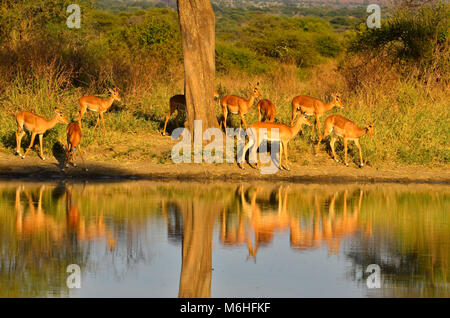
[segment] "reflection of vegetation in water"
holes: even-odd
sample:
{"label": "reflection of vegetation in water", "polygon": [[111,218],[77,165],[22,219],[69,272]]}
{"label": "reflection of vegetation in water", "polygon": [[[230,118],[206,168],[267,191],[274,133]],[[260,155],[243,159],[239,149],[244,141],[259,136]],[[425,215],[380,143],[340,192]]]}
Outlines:
{"label": "reflection of vegetation in water", "polygon": [[[71,186],[67,187],[18,185],[0,189],[0,234],[0,296],[9,297],[26,296],[33,297],[69,295],[69,290],[65,288],[67,276],[66,269],[69,264],[78,264],[83,269],[88,269],[89,261],[92,257],[91,252],[92,244],[97,243],[105,244],[105,252],[122,259],[128,267],[145,258],[142,251],[143,234],[137,232],[151,213],[157,211],[157,202],[150,200],[153,189],[136,190],[126,186]],[[130,200],[130,194],[138,195],[147,200]],[[116,246],[120,237],[123,244]],[[120,274],[112,268],[116,275]]]}
{"label": "reflection of vegetation in water", "polygon": [[67,265],[74,263],[84,266],[89,255],[88,250],[63,234],[63,209],[57,209],[60,198],[57,192],[45,191],[44,187],[28,189],[19,185],[16,189],[12,188],[0,190],[0,204],[1,208],[0,219],[0,297],[7,297],[42,297],[47,295],[62,296],[67,294],[67,290],[59,288],[48,288],[54,286],[61,286],[61,282],[65,283]]}
{"label": "reflection of vegetation in water", "polygon": [[448,191],[440,191],[430,190],[406,192],[393,189],[384,189],[373,193],[365,202],[362,222],[371,221],[373,237],[369,240],[362,238],[360,244],[366,248],[350,251],[348,255],[355,266],[366,266],[373,263],[381,266],[384,286],[389,289],[381,289],[388,296],[401,296],[448,297],[450,270],[449,266],[450,256],[449,240],[450,236],[450,225],[448,212],[450,208],[450,197]]}
{"label": "reflection of vegetation in water", "polygon": [[[70,291],[65,287],[67,264],[79,264],[83,271],[97,272],[100,263],[120,277],[116,264],[124,264],[127,272],[136,264],[145,261],[155,243],[147,239],[147,226],[151,223],[167,228],[168,241],[182,246],[182,263],[179,296],[209,297],[211,288],[212,236],[216,224],[221,245],[248,249],[248,258],[257,261],[257,255],[269,247],[277,234],[284,233],[289,235],[291,249],[297,253],[324,247],[330,254],[344,253],[353,263],[352,280],[371,263],[381,265],[384,286],[390,288],[382,291],[383,295],[418,296],[448,296],[449,258],[449,195],[446,187],[397,187],[345,185],[270,185],[248,186],[229,184],[197,184],[126,183],[120,184],[45,186],[29,184],[3,184],[0,188],[0,295],[8,297],[27,296],[68,296]],[[365,285],[364,276],[358,282]]]}
{"label": "reflection of vegetation in water", "polygon": [[[291,248],[302,251],[314,249],[325,246],[330,254],[338,254],[341,246],[346,238],[350,238],[351,246],[344,249],[344,253],[353,261],[352,278],[357,276],[370,264],[380,264],[388,290],[382,290],[385,295],[393,293],[403,296],[448,296],[449,256],[449,201],[448,191],[434,188],[420,190],[391,187],[387,190],[383,187],[370,187],[369,191],[365,187],[321,186],[280,187],[276,189],[258,187],[240,191],[241,207],[223,212],[221,238],[222,244],[235,245],[247,243],[250,257],[256,258],[258,247],[264,247],[271,243],[275,232],[289,230]],[[358,281],[365,285],[366,274]]]}

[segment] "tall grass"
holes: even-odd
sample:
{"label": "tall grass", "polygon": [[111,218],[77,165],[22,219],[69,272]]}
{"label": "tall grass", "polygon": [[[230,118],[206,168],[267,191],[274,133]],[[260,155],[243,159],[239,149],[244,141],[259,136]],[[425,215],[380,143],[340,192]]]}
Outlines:
{"label": "tall grass", "polygon": [[[168,30],[176,30],[176,12],[165,9],[131,15],[105,16],[115,23],[122,21],[120,29],[109,32],[102,32],[97,36],[83,31],[62,44],[57,41],[63,35],[43,37],[41,33],[29,34],[21,40],[16,39],[0,43],[0,150],[11,153],[15,147],[15,113],[25,109],[51,119],[54,107],[60,108],[68,118],[75,118],[78,108],[78,98],[88,93],[107,97],[107,88],[113,86],[120,87],[123,101],[115,104],[105,116],[108,133],[104,134],[90,128],[95,124],[96,116],[89,111],[86,115],[83,142],[87,148],[97,151],[113,144],[122,148],[121,153],[129,153],[150,135],[158,135],[168,110],[168,102],[171,95],[183,93],[184,78],[179,39],[175,33],[167,38],[164,21],[168,21]],[[378,166],[397,164],[439,166],[448,164],[450,159],[449,135],[450,131],[450,99],[448,95],[449,80],[448,58],[449,54],[448,35],[439,33],[439,44],[426,64],[410,63],[400,57],[390,58],[388,50],[381,49],[374,52],[363,49],[348,51],[343,55],[321,60],[320,64],[306,68],[298,66],[300,61],[292,60],[283,62],[221,40],[216,48],[218,70],[216,80],[216,88],[222,97],[228,93],[246,97],[250,94],[249,83],[261,82],[261,94],[275,104],[277,110],[276,121],[286,124],[290,123],[292,97],[299,95],[309,95],[328,101],[332,92],[342,93],[345,109],[331,111],[323,117],[322,122],[328,115],[340,113],[362,127],[366,121],[375,121],[375,138],[362,138],[363,155],[369,165]],[[58,125],[44,137],[46,151],[54,150],[54,144],[65,144],[64,125]],[[312,128],[306,128],[303,136],[296,137],[294,147],[304,153],[310,151],[317,137]],[[353,44],[372,36],[375,42],[383,36],[368,30],[350,36]],[[145,160],[152,157],[158,149],[148,149],[133,158]],[[249,124],[257,121],[256,106],[245,117]],[[173,116],[169,122],[169,132],[183,120]],[[256,41],[257,47],[270,47],[268,41]],[[350,145],[350,157],[356,160],[358,152]],[[216,101],[216,116],[221,120],[221,109]],[[240,125],[237,116],[231,116],[234,126]],[[282,18],[271,19],[267,22],[285,23]],[[130,28],[123,22],[132,23],[136,20],[141,22]],[[312,21],[328,30],[318,19]],[[252,25],[242,30],[247,32],[256,26]],[[327,149],[327,139],[320,148]],[[24,138],[23,148],[30,140]],[[291,24],[299,21],[288,19]],[[314,41],[310,33],[307,39]],[[248,38],[248,44],[256,40]]]}

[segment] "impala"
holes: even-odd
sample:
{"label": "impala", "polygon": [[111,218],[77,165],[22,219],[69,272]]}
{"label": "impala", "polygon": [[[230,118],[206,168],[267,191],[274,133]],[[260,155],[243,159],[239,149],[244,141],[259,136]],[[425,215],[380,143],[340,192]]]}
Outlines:
{"label": "impala", "polygon": [[[16,141],[17,147],[16,152],[23,160],[27,154],[33,146],[36,135],[39,135],[40,147],[40,156],[42,160],[46,160],[43,154],[43,136],[46,131],[53,128],[56,124],[61,123],[68,123],[68,120],[64,116],[62,112],[56,108],[54,110],[56,114],[53,119],[47,120],[43,117],[30,112],[26,111],[21,112],[16,115],[16,120],[18,128],[16,134]],[[21,153],[21,141],[26,132],[24,130],[32,132],[31,141],[29,146],[23,155]]]}
{"label": "impala", "polygon": [[335,107],[344,108],[340,94],[334,93],[331,95],[332,99],[329,103],[325,103],[318,99],[313,97],[307,96],[298,96],[293,98],[292,103],[292,112],[291,125],[292,125],[299,111],[309,116],[315,116],[316,122],[317,134],[320,134],[321,130],[320,123],[320,118],[322,115]]}
{"label": "impala", "polygon": [[[262,100],[258,102],[257,106],[258,112],[258,120],[259,122],[263,121],[274,122],[276,111],[275,107],[271,101],[267,99],[262,99]],[[261,113],[263,116],[263,120],[261,120]]]}
{"label": "impala", "polygon": [[83,96],[78,100],[79,104],[79,114],[78,121],[81,127],[81,120],[86,111],[90,110],[98,113],[97,121],[94,127],[95,130],[101,118],[102,122],[104,132],[105,130],[105,126],[103,114],[110,108],[115,100],[121,101],[121,97],[119,93],[119,89],[114,88],[108,91],[112,94],[108,99],[104,99],[99,97],[93,96]]}
{"label": "impala", "polygon": [[333,115],[328,117],[325,121],[323,134],[319,136],[319,140],[316,149],[316,155],[318,152],[321,140],[329,135],[333,133],[330,142],[330,146],[332,151],[333,159],[337,162],[339,162],[336,155],[334,146],[338,136],[344,138],[344,147],[345,157],[344,162],[346,166],[348,166],[347,155],[347,146],[348,140],[353,141],[359,150],[360,160],[360,167],[364,166],[361,147],[359,140],[361,137],[367,134],[372,138],[374,133],[373,128],[375,122],[369,123],[366,124],[365,128],[360,128],[354,123],[348,119],[342,116],[338,115]]}
{"label": "impala", "polygon": [[[165,137],[167,124],[172,114],[176,111],[185,113],[186,111],[186,102],[185,95],[179,94],[180,95],[175,95],[170,98],[169,103],[169,112],[166,117],[163,132],[163,137],[164,135]],[[215,99],[219,97],[219,93],[216,91],[214,91],[214,99]]]}
{"label": "impala", "polygon": [[[84,164],[84,157],[83,159],[80,143],[82,135],[81,127],[79,123],[80,122],[71,122],[73,123],[69,124],[66,130],[67,134],[67,145],[66,162],[65,166],[68,167],[69,163],[73,163],[71,164],[76,167],[77,166],[74,161],[74,153],[77,148],[79,152],[81,157],[81,158]],[[88,170],[86,167],[86,171]]]}
{"label": "impala", "polygon": [[226,130],[226,124],[228,113],[229,112],[232,114],[239,114],[241,119],[240,128],[243,122],[245,129],[247,129],[247,125],[245,120],[244,115],[247,114],[250,109],[253,105],[256,98],[262,98],[259,89],[259,81],[255,87],[250,83],[249,83],[252,88],[253,86],[252,94],[248,100],[244,98],[238,96],[232,95],[227,95],[221,99],[221,104],[222,108],[224,117],[223,122],[224,129]]}
{"label": "impala", "polygon": [[[249,142],[246,144],[242,153],[242,162],[244,161],[246,152],[251,146],[255,145],[252,151],[256,151],[259,147],[263,140],[273,141],[277,141],[281,143],[279,153],[279,169],[290,170],[288,166],[289,165],[288,154],[288,143],[300,130],[303,124],[311,126],[312,124],[305,115],[301,115],[298,119],[294,126],[288,126],[283,124],[273,123],[267,123],[261,122],[255,123],[250,126]],[[286,166],[282,167],[282,155],[283,149],[284,147]],[[278,136],[271,136],[271,129],[278,129]],[[238,162],[238,166],[242,169],[245,168]],[[259,167],[258,160],[255,166]]]}

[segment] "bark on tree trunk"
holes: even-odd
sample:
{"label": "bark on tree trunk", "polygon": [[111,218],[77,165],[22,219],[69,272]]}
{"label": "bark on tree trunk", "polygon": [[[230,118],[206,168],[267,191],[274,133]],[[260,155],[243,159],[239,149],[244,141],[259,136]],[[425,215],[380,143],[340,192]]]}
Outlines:
{"label": "bark on tree trunk", "polygon": [[215,66],[215,19],[210,0],[177,0],[183,47],[185,78],[185,95],[186,99],[188,127],[193,136],[194,120],[202,120],[202,125],[203,131],[208,128],[214,127],[218,127],[218,123],[214,106],[214,88]]}

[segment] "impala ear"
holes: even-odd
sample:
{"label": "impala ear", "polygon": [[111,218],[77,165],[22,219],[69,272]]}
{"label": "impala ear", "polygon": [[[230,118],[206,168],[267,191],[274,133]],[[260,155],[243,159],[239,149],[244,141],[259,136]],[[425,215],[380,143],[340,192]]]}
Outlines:
{"label": "impala ear", "polygon": [[114,93],[114,90],[110,88],[108,89],[110,93]]}

